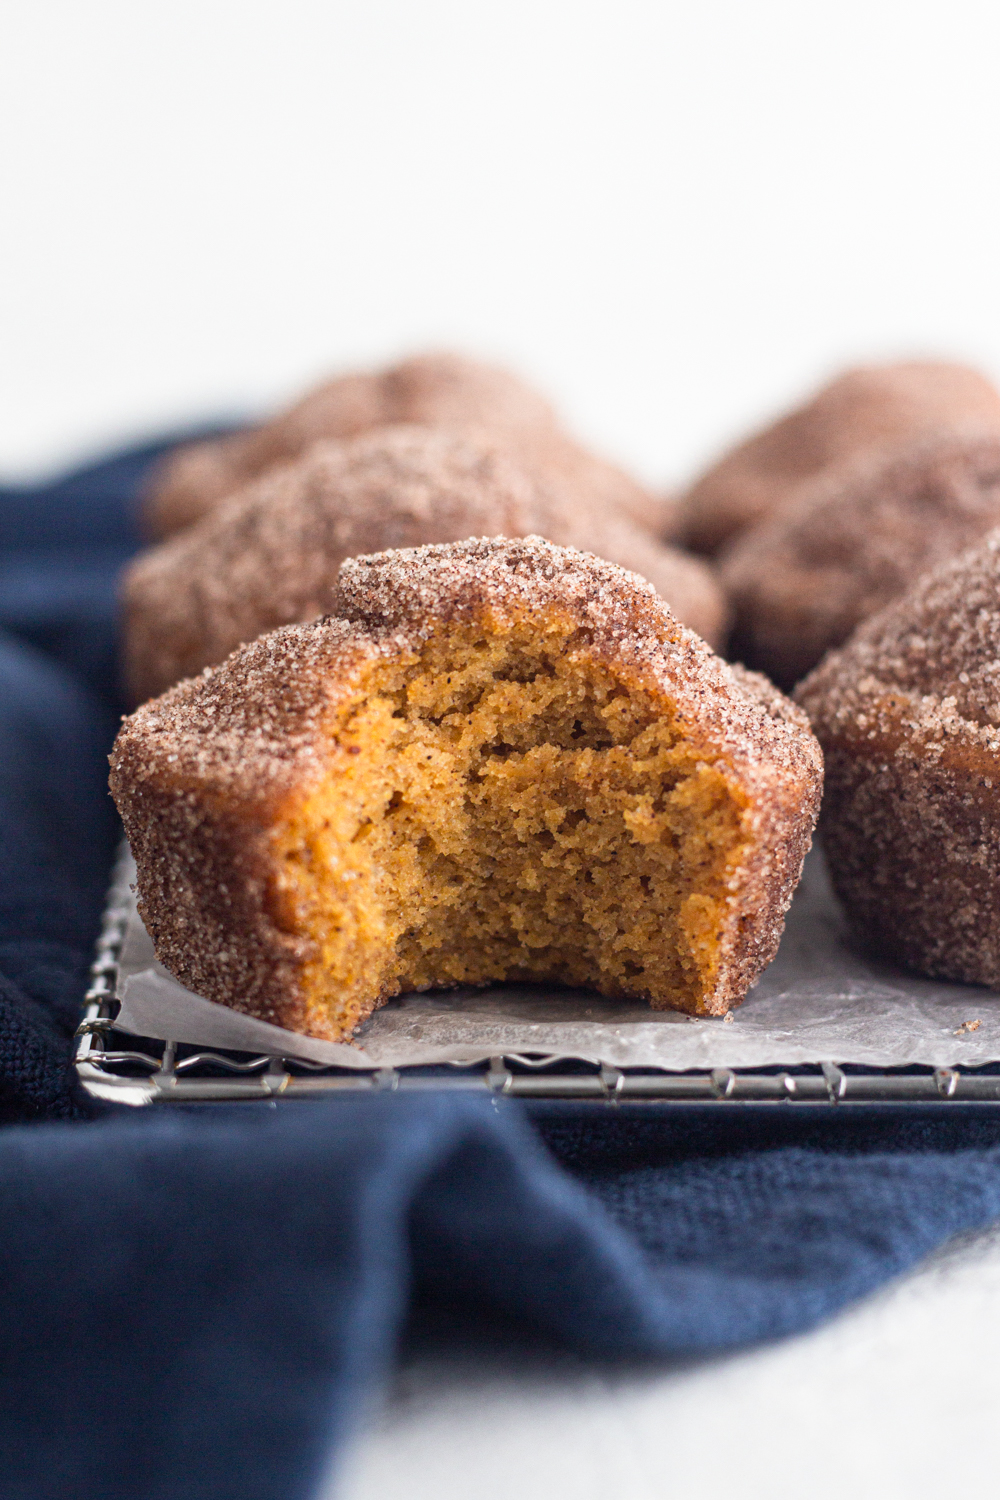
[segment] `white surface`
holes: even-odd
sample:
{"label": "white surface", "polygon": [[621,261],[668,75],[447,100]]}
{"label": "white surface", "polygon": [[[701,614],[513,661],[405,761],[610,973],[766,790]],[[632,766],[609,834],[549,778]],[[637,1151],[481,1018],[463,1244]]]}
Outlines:
{"label": "white surface", "polygon": [[475,1351],[414,1359],[402,1370],[381,1418],[358,1439],[319,1500],[461,1500],[480,1494],[514,1495],[519,1500],[661,1500],[766,1500],[801,1493],[818,1500],[905,1500],[995,1493],[998,1485],[997,1412],[1000,1406],[1000,1229],[952,1243],[918,1271],[812,1334],[675,1373],[613,1373],[577,1360]]}
{"label": "white surface", "polygon": [[680,476],[714,447],[846,360],[936,350],[1000,367],[997,159],[1000,95],[995,79],[1000,13],[993,0],[753,0],[363,0],[22,0],[0,6],[0,472],[31,469],[171,419],[282,399],[325,370],[443,341],[505,358],[550,389],[579,429],[653,478]]}

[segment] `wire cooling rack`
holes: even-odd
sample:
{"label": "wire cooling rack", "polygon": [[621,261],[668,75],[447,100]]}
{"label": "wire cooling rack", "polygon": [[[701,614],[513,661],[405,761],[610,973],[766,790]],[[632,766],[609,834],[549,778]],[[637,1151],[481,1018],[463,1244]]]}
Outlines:
{"label": "wire cooling rack", "polygon": [[112,879],[76,1041],[74,1064],[83,1087],[93,1098],[131,1105],[298,1098],[376,1090],[462,1090],[539,1100],[577,1100],[613,1105],[633,1102],[729,1104],[735,1102],[825,1106],[882,1103],[1000,1103],[1000,1075],[982,1070],[910,1068],[881,1072],[824,1062],[811,1067],[757,1071],[721,1068],[680,1072],[599,1066],[559,1055],[504,1055],[481,1064],[348,1070],[298,1059],[215,1050],[138,1038],[115,1030],[119,960],[130,910],[123,856]]}

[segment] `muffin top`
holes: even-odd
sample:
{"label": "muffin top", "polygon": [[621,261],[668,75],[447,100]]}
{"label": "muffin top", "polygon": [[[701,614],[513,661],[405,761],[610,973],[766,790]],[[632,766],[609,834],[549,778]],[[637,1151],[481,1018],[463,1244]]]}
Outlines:
{"label": "muffin top", "polygon": [[473,430],[490,443],[508,450],[513,459],[544,476],[548,484],[600,506],[616,506],[658,530],[668,508],[623,470],[585,449],[562,430],[549,403],[529,385],[504,369],[451,353],[422,354],[380,371],[351,373],[321,384],[288,408],[256,427],[221,438],[187,446],[168,456],[156,469],[145,499],[144,516],[149,534],[160,539],[188,526],[233,493],[275,465],[294,459],[318,440],[345,440],[380,427],[407,424]]}
{"label": "muffin top", "polygon": [[868,450],[913,439],[936,430],[1000,429],[1000,393],[984,375],[966,366],[940,361],[912,361],[848,370],[806,402],[728,451],[696,481],[679,502],[678,535],[697,551],[714,553],[736,534],[766,518],[790,498],[799,485],[832,465]]}
{"label": "muffin top", "polygon": [[943,750],[952,738],[965,733],[993,748],[1000,746],[1000,527],[976,545],[925,575],[903,596],[861,625],[844,647],[831,653],[800,685],[794,697],[807,711],[822,739],[897,740],[901,730]]}
{"label": "muffin top", "polygon": [[342,564],[331,614],[312,623],[276,629],[140,708],[123,723],[112,759],[113,774],[134,781],[192,779],[243,795],[252,787],[265,799],[323,762],[323,726],[331,710],[357,690],[359,679],[377,656],[392,660],[419,650],[421,642],[451,622],[467,622],[489,613],[527,617],[543,633],[553,621],[580,631],[592,653],[656,696],[668,695],[681,725],[699,726],[712,753],[730,758],[750,777],[816,776],[821,760],[805,715],[762,676],[726,665],[695,633],[681,624],[648,582],[604,560],[531,536],[521,539],[477,539],[353,558]]}
{"label": "muffin top", "polygon": [[832,647],[844,642],[855,626],[903,593],[923,573],[967,547],[1000,522],[1000,433],[963,436],[948,432],[894,450],[875,450],[838,465],[804,486],[773,516],[739,536],[720,558],[722,578],[736,609],[737,652],[782,683],[796,682]]}

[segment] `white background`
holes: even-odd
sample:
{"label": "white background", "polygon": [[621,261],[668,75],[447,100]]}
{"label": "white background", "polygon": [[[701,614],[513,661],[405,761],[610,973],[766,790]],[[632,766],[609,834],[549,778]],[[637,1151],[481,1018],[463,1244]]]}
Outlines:
{"label": "white background", "polygon": [[505,359],[549,388],[577,428],[652,479],[678,479],[733,434],[847,360],[915,351],[965,356],[1000,374],[998,145],[1000,8],[988,0],[360,0],[0,0],[0,474],[38,472],[110,441],[180,420],[283,400],[324,371],[442,343]]}

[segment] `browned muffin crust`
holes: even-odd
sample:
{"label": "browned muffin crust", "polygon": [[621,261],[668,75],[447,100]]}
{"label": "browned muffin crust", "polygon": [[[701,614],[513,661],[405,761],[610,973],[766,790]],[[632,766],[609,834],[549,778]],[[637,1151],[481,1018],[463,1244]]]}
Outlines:
{"label": "browned muffin crust", "polygon": [[781,506],[803,482],[816,477],[826,468],[883,445],[899,444],[939,430],[1000,430],[1000,393],[982,374],[966,366],[937,361],[915,361],[851,369],[823,388],[808,402],[731,449],[702,475],[679,501],[676,535],[693,550],[710,555],[743,530],[764,520]]}
{"label": "browned muffin crust", "polygon": [[532,529],[555,543],[594,554],[646,579],[681,622],[702,637],[713,649],[722,650],[728,637],[731,619],[731,607],[714,569],[702,559],[657,540],[650,532],[632,523],[624,514],[559,505],[550,491],[542,490],[543,506],[539,524]]}
{"label": "browned muffin crust", "polygon": [[343,443],[319,442],[294,461],[271,470],[184,532],[140,556],[130,566],[123,581],[124,669],[130,701],[138,702],[223,659],[238,646],[279,625],[309,620],[329,611],[339,566],[347,556],[491,534],[515,537],[534,533],[594,552],[648,577],[682,620],[715,645],[722,644],[728,608],[716,578],[702,561],[661,545],[622,516],[567,503],[565,494],[546,491],[476,433],[411,426],[379,429]]}
{"label": "browned muffin crust", "polygon": [[773,517],[741,534],[720,558],[721,577],[737,614],[730,652],[789,688],[860,623],[906,591],[920,575],[975,542],[1000,521],[1000,433],[974,437],[946,433],[899,450],[876,450],[833,470],[804,486]]}
{"label": "browned muffin crust", "polygon": [[532,539],[471,541],[354,559],[341,568],[336,618],[277,630],[140,709],[124,723],[112,756],[111,786],[137,860],[139,906],[161,960],[185,984],[216,1001],[311,1035],[342,1039],[385,998],[407,989],[512,978],[579,984],[706,1014],[721,1014],[740,1000],[774,954],[818,811],[823,761],[804,716],[763,679],[728,667],[675,619],[650,586],[609,563]]}
{"label": "browned muffin crust", "polygon": [[800,686],[795,696],[809,714],[826,756],[826,789],[820,826],[835,886],[856,926],[874,946],[922,974],[1000,985],[1000,529],[979,544],[920,579],[906,595],[860,626],[846,646],[832,653]]}
{"label": "browned muffin crust", "polygon": [[561,430],[549,402],[510,372],[452,353],[434,353],[414,357],[380,372],[353,373],[333,379],[308,392],[299,402],[257,427],[222,438],[188,446],[167,457],[154,474],[145,502],[145,524],[151,537],[163,539],[188,526],[274,465],[294,459],[319,439],[343,440],[382,426],[413,424],[478,430],[491,444],[508,449],[511,457],[547,483],[594,507],[621,509],[635,521],[658,532],[666,528],[669,507],[621,469],[586,450]]}

